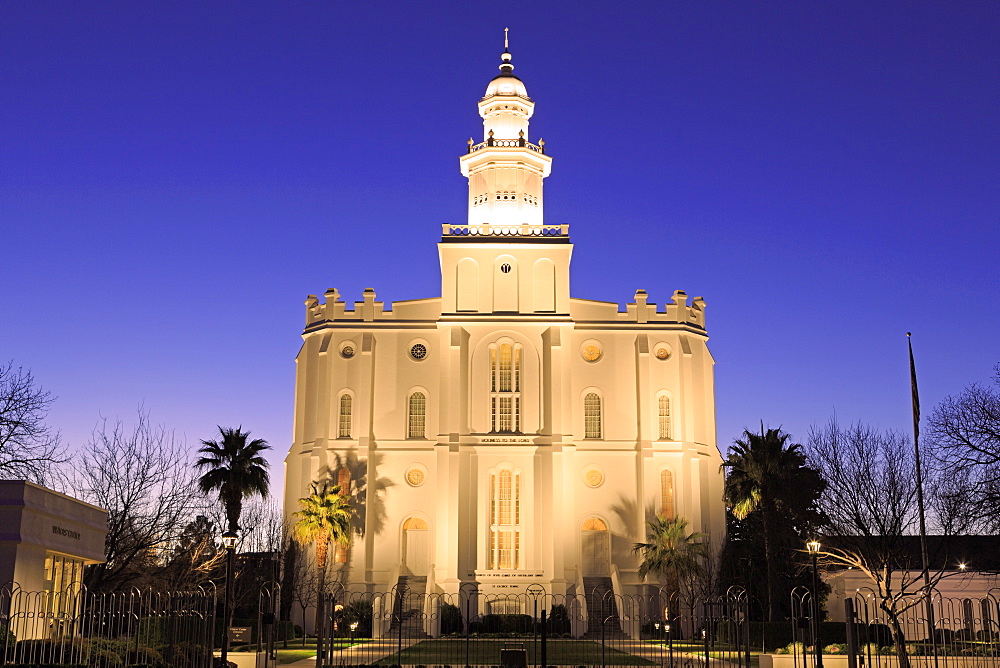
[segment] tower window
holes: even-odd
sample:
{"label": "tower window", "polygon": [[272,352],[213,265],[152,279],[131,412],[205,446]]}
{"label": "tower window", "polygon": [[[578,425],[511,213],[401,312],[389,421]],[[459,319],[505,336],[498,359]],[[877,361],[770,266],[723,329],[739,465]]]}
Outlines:
{"label": "tower window", "polygon": [[588,393],[584,399],[584,416],[585,438],[592,439],[600,439],[602,436],[602,414],[601,397],[595,393]]}
{"label": "tower window", "polygon": [[673,476],[670,470],[665,470],[661,472],[661,504],[660,515],[667,519],[673,519],[675,514],[674,501],[674,493]]}
{"label": "tower window", "polygon": [[490,478],[490,530],[489,569],[515,569],[520,568],[522,529],[520,522],[520,492],[521,476],[507,467],[492,474]]}
{"label": "tower window", "polygon": [[341,495],[348,495],[351,491],[351,474],[349,469],[345,466],[340,468],[337,473],[337,486],[339,487]]}
{"label": "tower window", "polygon": [[663,440],[672,440],[672,421],[670,399],[668,396],[659,396],[658,402],[659,439]]}
{"label": "tower window", "polygon": [[415,392],[409,396],[408,403],[408,423],[407,434],[408,438],[425,438],[426,409],[426,399],[424,394],[420,392]]}
{"label": "tower window", "polygon": [[512,268],[510,264],[508,263],[503,263],[500,268],[501,272],[507,274],[505,273],[510,273],[510,272]]}
{"label": "tower window", "polygon": [[339,407],[339,429],[338,434],[340,438],[351,438],[352,416],[352,397],[346,393],[340,396]]}
{"label": "tower window", "polygon": [[520,417],[521,395],[520,385],[521,377],[521,347],[515,344],[504,343],[490,348],[491,379],[491,433],[521,433]]}

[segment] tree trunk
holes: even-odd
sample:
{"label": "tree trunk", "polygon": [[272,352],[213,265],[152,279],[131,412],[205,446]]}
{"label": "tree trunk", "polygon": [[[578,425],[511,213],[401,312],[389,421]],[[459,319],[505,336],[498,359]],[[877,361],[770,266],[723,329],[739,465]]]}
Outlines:
{"label": "tree trunk", "polygon": [[887,613],[890,624],[894,641],[894,646],[898,662],[898,668],[910,668],[910,661],[905,642],[905,636],[899,619],[897,614],[883,608]]}
{"label": "tree trunk", "polygon": [[772,509],[767,503],[761,505],[766,568],[767,610],[767,620],[773,622],[781,620],[778,611],[776,590],[778,577],[776,559],[773,553],[772,524],[773,524]]}
{"label": "tree trunk", "polygon": [[326,561],[328,549],[328,541],[317,542],[317,562],[319,573],[319,578],[317,592],[317,603],[316,610],[315,629],[317,640],[317,666],[321,666],[325,665],[324,647],[324,635],[325,623],[324,607],[326,571]]}

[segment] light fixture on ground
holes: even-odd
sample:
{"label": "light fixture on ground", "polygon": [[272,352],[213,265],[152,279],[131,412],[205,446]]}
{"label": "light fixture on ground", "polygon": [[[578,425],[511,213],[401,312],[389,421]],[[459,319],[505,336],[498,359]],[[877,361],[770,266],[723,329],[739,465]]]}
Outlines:
{"label": "light fixture on ground", "polygon": [[812,557],[812,600],[813,606],[812,615],[814,624],[815,668],[823,668],[823,649],[820,637],[820,612],[818,578],[818,570],[817,559],[821,546],[820,542],[814,539],[805,544]]}
{"label": "light fixture on ground", "polygon": [[231,601],[234,573],[234,554],[238,536],[235,531],[231,530],[226,532],[222,536],[222,542],[227,554],[227,562],[226,581],[224,601],[224,627],[220,657],[223,666],[228,666],[229,634]]}

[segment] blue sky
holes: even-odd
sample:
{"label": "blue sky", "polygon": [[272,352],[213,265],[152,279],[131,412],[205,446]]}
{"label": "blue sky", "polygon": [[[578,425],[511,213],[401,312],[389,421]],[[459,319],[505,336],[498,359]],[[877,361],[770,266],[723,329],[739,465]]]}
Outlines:
{"label": "blue sky", "polygon": [[440,295],[436,246],[441,222],[464,223],[466,187],[457,166],[467,138],[482,133],[475,103],[496,71],[504,26],[510,26],[513,62],[536,104],[531,139],[543,138],[555,164],[546,185],[546,221],[570,224],[574,244],[572,296],[626,303],[640,287],[660,304],[677,288],[704,297],[716,369],[719,443],[723,449],[748,425],[782,425],[797,438],[832,415],[906,430],[910,421],[905,331],[913,331],[924,410],[972,381],[987,381],[999,359],[1000,133],[1000,4],[995,2],[419,3],[272,2],[69,3],[0,1],[0,357],[28,367],[58,398],[49,418],[72,446],[83,443],[100,416],[131,418],[139,404],[194,445],[220,425],[242,425],[273,444],[280,464],[291,435],[294,366],[306,295],[335,287],[350,301],[372,286],[385,301]]}

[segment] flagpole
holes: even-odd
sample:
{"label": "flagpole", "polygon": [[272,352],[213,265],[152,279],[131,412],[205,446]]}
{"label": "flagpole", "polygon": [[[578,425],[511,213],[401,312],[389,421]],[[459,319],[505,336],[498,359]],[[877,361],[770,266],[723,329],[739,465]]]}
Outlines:
{"label": "flagpole", "polygon": [[919,398],[911,337],[911,333],[907,331],[907,339],[909,355],[912,405],[914,455],[916,479],[916,487],[919,522],[921,556],[926,599],[927,615],[928,639],[934,648],[935,666],[937,664],[934,613],[930,583],[925,514],[919,443],[919,423],[920,417]]}

